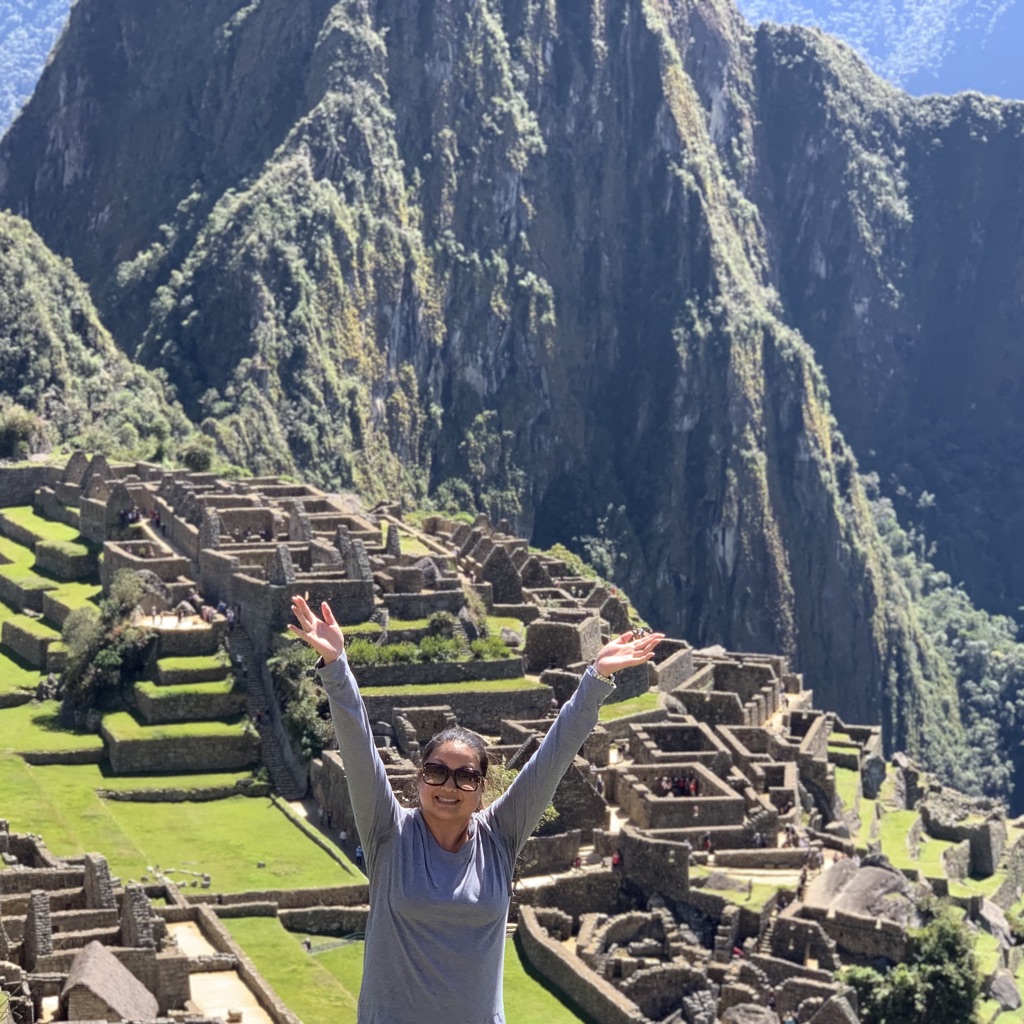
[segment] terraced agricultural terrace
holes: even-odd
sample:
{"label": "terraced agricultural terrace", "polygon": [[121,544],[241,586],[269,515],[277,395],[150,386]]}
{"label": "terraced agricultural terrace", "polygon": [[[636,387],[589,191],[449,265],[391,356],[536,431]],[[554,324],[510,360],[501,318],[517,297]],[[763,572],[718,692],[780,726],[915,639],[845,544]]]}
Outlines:
{"label": "terraced agricultural terrace", "polygon": [[[0,492],[13,503],[0,511],[0,933],[0,984],[15,1022],[37,1013],[137,1016],[147,991],[161,1015],[189,1012],[202,1021],[240,1010],[243,1020],[354,1022],[368,886],[350,858],[356,842],[342,756],[330,746],[324,704],[305,657],[285,631],[291,594],[330,601],[349,636],[350,652],[389,777],[401,800],[410,798],[421,744],[448,721],[470,726],[513,769],[523,763],[607,635],[628,629],[634,612],[624,597],[566,554],[535,552],[503,523],[401,516],[396,506],[363,509],[356,501],[270,478],[234,482],[142,464],[116,466],[78,453],[64,466],[0,467]],[[985,974],[1015,983],[1018,949],[993,907],[1017,914],[1024,880],[1022,829],[998,807],[938,788],[905,757],[886,760],[878,730],[846,723],[814,707],[812,692],[782,657],[695,649],[669,638],[651,663],[619,676],[615,696],[553,798],[557,816],[526,845],[512,909],[505,981],[508,1021],[715,1021],[732,1007],[765,1005],[818,1024],[855,1019],[838,974],[847,965],[904,959],[927,891],[953,904],[974,930]],[[71,614],[100,607],[124,572],[140,582],[138,600],[118,627],[142,632],[146,654],[130,677],[113,672],[99,699],[84,707],[61,690],[78,642],[61,634]],[[122,970],[138,1001],[117,1007],[74,1001],[67,979]],[[992,998],[985,1019],[1020,1019]]]}

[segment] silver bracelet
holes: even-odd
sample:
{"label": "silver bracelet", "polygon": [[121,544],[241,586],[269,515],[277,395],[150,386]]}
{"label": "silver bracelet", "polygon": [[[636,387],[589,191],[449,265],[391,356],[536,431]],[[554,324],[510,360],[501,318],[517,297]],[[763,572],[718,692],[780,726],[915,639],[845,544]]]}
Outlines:
{"label": "silver bracelet", "polygon": [[597,679],[608,685],[614,685],[614,674],[610,676],[605,676],[598,672],[593,662],[590,667]]}

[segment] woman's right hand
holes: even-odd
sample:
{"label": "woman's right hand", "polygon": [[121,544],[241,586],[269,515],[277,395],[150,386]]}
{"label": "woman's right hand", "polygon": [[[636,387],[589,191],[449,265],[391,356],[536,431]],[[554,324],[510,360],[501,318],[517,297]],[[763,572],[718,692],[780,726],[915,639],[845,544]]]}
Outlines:
{"label": "woman's right hand", "polygon": [[319,619],[311,610],[303,597],[297,595],[292,597],[292,611],[299,624],[289,623],[288,629],[296,635],[320,654],[325,664],[336,661],[344,651],[345,643],[342,629],[338,624],[329,605],[326,601],[321,604],[323,619]]}

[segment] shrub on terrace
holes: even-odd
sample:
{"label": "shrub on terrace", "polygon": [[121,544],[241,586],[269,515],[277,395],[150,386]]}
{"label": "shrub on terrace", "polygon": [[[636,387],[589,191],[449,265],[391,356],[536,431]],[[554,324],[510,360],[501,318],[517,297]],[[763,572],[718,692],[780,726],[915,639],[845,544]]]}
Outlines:
{"label": "shrub on terrace", "polygon": [[131,624],[131,617],[142,595],[143,583],[132,570],[121,570],[116,575],[98,613],[88,605],[74,610],[65,619],[62,636],[66,649],[66,664],[61,676],[64,693],[62,715],[72,717],[78,712],[118,702],[123,687],[134,682],[143,668],[147,650],[154,634]]}
{"label": "shrub on terrace", "polygon": [[287,643],[282,645],[268,661],[275,692],[282,710],[282,716],[294,748],[307,760],[318,757],[331,742],[333,736],[327,695],[316,679],[312,669],[317,659],[316,652],[302,643]]}

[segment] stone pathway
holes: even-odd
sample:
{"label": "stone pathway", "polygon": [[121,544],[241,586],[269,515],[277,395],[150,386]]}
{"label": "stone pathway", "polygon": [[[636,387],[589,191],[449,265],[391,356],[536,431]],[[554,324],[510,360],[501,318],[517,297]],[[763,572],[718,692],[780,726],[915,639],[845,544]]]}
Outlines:
{"label": "stone pathway", "polygon": [[[272,1018],[261,1008],[255,996],[234,970],[220,972],[196,973],[190,976],[191,1000],[201,1014],[227,1021],[229,1011],[241,1011],[243,1024],[273,1024]],[[168,931],[176,940],[180,950],[188,956],[199,956],[215,954],[215,950],[203,936],[198,927],[190,922],[168,923]]]}

